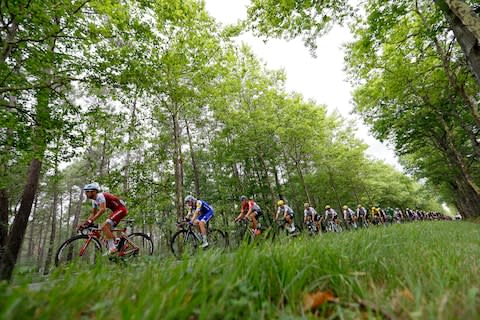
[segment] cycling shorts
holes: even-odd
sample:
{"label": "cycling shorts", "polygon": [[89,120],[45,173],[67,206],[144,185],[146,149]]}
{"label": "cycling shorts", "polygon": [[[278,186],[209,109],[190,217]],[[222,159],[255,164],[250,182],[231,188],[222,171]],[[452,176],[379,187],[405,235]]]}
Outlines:
{"label": "cycling shorts", "polygon": [[107,224],[108,223],[113,227],[114,227],[127,215],[128,211],[126,207],[122,206],[118,206],[117,209],[110,214],[107,220]]}
{"label": "cycling shorts", "polygon": [[213,217],[214,213],[214,211],[212,210],[210,210],[198,216],[197,220],[200,221],[202,221],[206,223]]}

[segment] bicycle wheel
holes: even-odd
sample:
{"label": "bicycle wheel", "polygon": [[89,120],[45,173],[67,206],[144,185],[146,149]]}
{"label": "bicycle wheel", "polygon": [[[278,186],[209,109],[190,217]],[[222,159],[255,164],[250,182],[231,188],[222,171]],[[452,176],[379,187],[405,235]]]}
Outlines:
{"label": "bicycle wheel", "polygon": [[209,229],[208,232],[208,242],[210,247],[216,248],[223,249],[227,248],[228,244],[227,238],[224,232],[220,230],[216,229]]}
{"label": "bicycle wheel", "polygon": [[153,242],[150,237],[146,234],[142,233],[133,233],[129,235],[128,236],[129,241],[133,242],[134,245],[139,248],[139,252],[136,254],[139,256],[144,256],[153,255],[153,253],[154,247]]}
{"label": "bicycle wheel", "polygon": [[246,224],[242,223],[236,223],[235,227],[234,227],[229,234],[224,233],[227,238],[228,245],[232,247],[238,247],[244,241],[250,242],[252,238],[252,237],[251,233],[247,230],[248,226]]}
{"label": "bicycle wheel", "polygon": [[86,264],[90,265],[95,263],[97,255],[101,254],[102,248],[101,244],[99,240],[95,238],[91,238],[86,235],[77,235],[65,241],[59,248],[55,256],[55,266],[65,265],[70,263],[81,264]]}
{"label": "bicycle wheel", "polygon": [[193,233],[187,230],[178,230],[172,237],[170,244],[172,252],[178,259],[184,255],[193,255],[199,247],[200,244],[198,239],[194,235]]}

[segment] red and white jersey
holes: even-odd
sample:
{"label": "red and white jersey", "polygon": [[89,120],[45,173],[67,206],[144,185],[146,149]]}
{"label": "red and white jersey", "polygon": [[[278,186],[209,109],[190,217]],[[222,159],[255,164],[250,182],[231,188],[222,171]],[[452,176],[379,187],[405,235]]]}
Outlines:
{"label": "red and white jersey", "polygon": [[106,192],[100,192],[102,193],[97,193],[96,199],[92,199],[92,204],[93,208],[99,208],[101,203],[106,203],[106,208],[108,208],[113,211],[114,211],[120,207],[125,207],[125,203],[117,197],[116,196]]}

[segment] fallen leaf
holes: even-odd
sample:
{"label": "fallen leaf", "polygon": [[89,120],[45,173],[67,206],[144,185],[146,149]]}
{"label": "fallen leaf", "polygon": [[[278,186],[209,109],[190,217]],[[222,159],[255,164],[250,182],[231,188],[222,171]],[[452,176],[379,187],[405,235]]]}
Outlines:
{"label": "fallen leaf", "polygon": [[413,302],[415,300],[413,295],[409,289],[406,288],[404,289],[400,292],[400,296],[401,296]]}
{"label": "fallen leaf", "polygon": [[338,302],[338,298],[334,296],[332,292],[326,291],[317,291],[317,292],[305,294],[304,299],[304,310],[312,310],[318,308],[319,306],[328,302]]}

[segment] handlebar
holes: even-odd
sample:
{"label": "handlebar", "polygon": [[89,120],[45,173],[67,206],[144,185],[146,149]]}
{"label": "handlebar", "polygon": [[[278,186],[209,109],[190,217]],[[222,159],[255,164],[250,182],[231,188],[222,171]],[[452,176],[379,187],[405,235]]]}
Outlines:
{"label": "handlebar", "polygon": [[90,225],[83,228],[81,228],[81,225],[78,229],[77,232],[81,234],[86,235],[91,232],[97,230],[99,230],[98,225],[99,224],[90,224]]}

